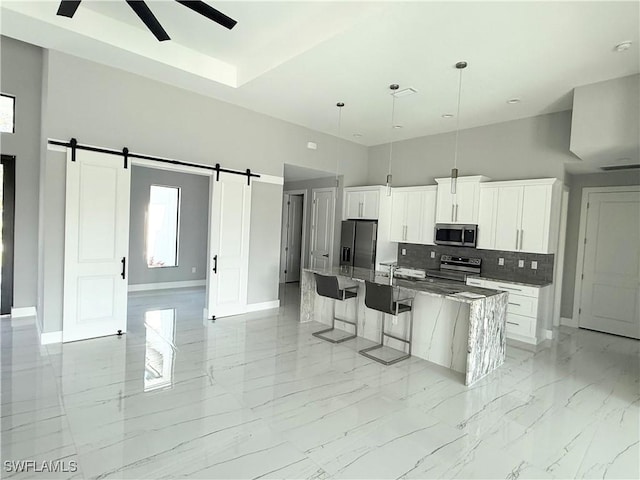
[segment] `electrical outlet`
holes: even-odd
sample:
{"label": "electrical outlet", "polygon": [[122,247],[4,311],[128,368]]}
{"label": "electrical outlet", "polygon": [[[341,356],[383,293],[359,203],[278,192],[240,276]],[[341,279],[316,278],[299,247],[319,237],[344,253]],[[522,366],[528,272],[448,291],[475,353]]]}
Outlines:
{"label": "electrical outlet", "polygon": [[430,256],[432,259],[435,258],[435,251],[431,251],[430,254]]}
{"label": "electrical outlet", "polygon": [[536,270],[537,270],[538,266],[538,262],[536,261],[532,261],[531,264],[531,269]]}
{"label": "electrical outlet", "polygon": [[524,266],[524,260],[518,260],[518,266],[519,268],[523,268]]}
{"label": "electrical outlet", "polygon": [[498,265],[500,266],[504,266],[504,258],[500,257],[499,259],[498,257]]}
{"label": "electrical outlet", "polygon": [[401,250],[401,255],[405,256],[406,254],[406,250],[407,249],[403,248]]}
{"label": "electrical outlet", "polygon": [[192,273],[196,273],[196,267],[192,267],[191,271]]}

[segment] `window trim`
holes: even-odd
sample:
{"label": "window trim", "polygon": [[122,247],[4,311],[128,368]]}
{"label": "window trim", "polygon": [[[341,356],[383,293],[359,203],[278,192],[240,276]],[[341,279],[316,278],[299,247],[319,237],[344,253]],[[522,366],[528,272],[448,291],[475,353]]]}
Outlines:
{"label": "window trim", "polygon": [[[179,258],[181,213],[182,191],[182,187],[173,185],[157,184],[153,183],[149,185],[149,200],[147,203],[147,212],[145,218],[145,263],[148,269],[178,268],[180,265]],[[152,187],[158,187],[174,189],[178,191],[177,205],[176,226],[175,258],[175,265],[166,265],[150,266],[148,263],[148,246],[149,224],[148,226],[149,218],[149,208],[151,191]]]}
{"label": "window trim", "polygon": [[13,115],[12,122],[12,131],[0,132],[2,133],[11,134],[15,134],[16,132],[16,96],[10,94],[4,93],[0,93],[0,96],[10,98],[12,101],[12,111]]}

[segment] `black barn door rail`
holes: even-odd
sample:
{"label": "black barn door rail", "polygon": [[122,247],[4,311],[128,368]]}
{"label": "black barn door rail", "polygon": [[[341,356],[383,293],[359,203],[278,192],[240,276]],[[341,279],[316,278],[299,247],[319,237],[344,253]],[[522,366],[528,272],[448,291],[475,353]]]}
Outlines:
{"label": "black barn door rail", "polygon": [[220,172],[239,175],[247,177],[247,184],[250,185],[251,177],[260,178],[259,174],[252,173],[250,169],[246,169],[246,171],[240,171],[223,168],[218,163],[214,166],[192,163],[177,160],[161,158],[147,155],[132,153],[125,147],[122,151],[78,144],[77,139],[73,138],[69,142],[65,142],[54,140],[48,140],[48,144],[71,148],[72,150],[72,156],[71,160],[75,162],[76,156],[76,150],[84,150],[123,156],[124,158],[124,168],[128,168],[128,160],[132,158],[154,161],[161,163],[186,166],[200,168],[216,172],[216,181],[219,181]]}

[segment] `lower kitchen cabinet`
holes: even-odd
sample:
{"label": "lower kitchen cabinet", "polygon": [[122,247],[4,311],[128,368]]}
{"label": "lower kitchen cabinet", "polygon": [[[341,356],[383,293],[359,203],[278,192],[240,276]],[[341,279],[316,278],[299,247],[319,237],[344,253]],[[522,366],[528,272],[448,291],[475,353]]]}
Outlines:
{"label": "lower kitchen cabinet", "polygon": [[544,323],[545,319],[551,320],[553,309],[553,290],[552,285],[541,287],[469,277],[467,281],[467,285],[499,290],[507,291],[509,295],[507,310],[506,336],[508,338],[531,344],[538,344],[547,338],[547,331]]}

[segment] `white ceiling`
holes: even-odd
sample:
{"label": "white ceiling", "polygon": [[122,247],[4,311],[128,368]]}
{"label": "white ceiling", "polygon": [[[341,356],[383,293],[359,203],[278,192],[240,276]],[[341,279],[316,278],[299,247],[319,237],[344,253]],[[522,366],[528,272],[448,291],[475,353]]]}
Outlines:
{"label": "white ceiling", "polygon": [[[109,1],[83,0],[73,20],[56,16],[58,2],[1,1],[1,34],[119,67],[320,131],[337,134],[337,101],[344,101],[341,137],[367,145],[455,130],[456,118],[442,119],[443,113],[455,113],[458,73],[453,64],[462,59],[470,63],[464,72],[460,121],[462,129],[572,108],[572,88],[639,72],[640,3],[636,2],[287,2],[218,2],[211,0],[207,2],[239,22],[230,32],[173,1],[147,1],[171,38],[171,42],[158,43],[123,0]],[[418,94],[396,100],[396,122],[402,129],[390,129],[391,99],[388,88],[390,82],[418,89]],[[626,39],[635,42],[630,50],[617,54],[612,47]],[[522,98],[520,104],[508,105],[507,98]]]}

